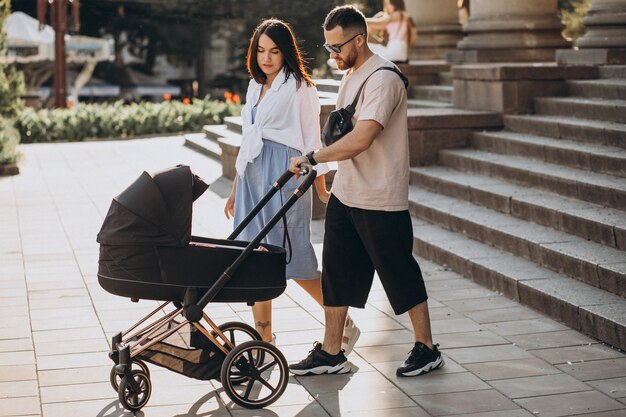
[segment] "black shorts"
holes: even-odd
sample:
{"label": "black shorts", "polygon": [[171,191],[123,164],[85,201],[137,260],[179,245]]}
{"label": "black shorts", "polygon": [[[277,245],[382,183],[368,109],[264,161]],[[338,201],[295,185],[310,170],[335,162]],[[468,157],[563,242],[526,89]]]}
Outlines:
{"label": "black shorts", "polygon": [[331,194],[326,213],[323,258],[322,287],[325,306],[349,306],[361,308],[365,306],[373,281],[374,271],[378,272],[379,277],[395,314],[401,314],[428,299],[420,268],[413,256],[412,249],[413,240],[411,219],[408,211],[386,211],[368,210],[346,206]]}

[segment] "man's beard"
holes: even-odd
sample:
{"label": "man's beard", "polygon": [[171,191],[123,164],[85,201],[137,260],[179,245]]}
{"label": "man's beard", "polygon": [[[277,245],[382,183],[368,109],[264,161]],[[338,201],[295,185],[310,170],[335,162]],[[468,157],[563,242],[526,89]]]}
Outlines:
{"label": "man's beard", "polygon": [[357,58],[357,54],[355,50],[354,53],[349,55],[348,56],[345,60],[339,60],[335,59],[335,61],[339,70],[345,70],[349,69],[353,67],[355,63]]}

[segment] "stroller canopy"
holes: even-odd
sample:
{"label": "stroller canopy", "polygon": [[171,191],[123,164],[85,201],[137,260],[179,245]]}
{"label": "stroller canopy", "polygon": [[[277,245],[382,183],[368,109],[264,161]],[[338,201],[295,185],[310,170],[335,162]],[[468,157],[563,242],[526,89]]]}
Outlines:
{"label": "stroller canopy", "polygon": [[108,245],[148,245],[182,247],[188,245],[191,239],[192,209],[193,202],[206,191],[208,185],[190,170],[189,166],[180,165],[151,174],[144,171],[131,185],[113,200],[97,238],[98,243]]}

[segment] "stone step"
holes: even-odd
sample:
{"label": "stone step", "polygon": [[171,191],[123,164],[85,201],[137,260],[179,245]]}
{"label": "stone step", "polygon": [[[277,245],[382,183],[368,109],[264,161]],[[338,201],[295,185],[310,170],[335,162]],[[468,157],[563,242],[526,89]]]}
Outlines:
{"label": "stone step", "polygon": [[459,170],[487,175],[516,183],[525,186],[542,189],[550,192],[620,210],[624,210],[626,206],[626,182],[623,178],[576,169],[534,160],[519,156],[497,154],[473,149],[446,149],[439,151],[439,159],[441,164]]}
{"label": "stone step", "polygon": [[216,141],[220,138],[234,136],[240,136],[240,133],[235,132],[229,129],[229,128],[225,123],[220,125],[207,125],[203,126],[203,132],[207,138]]}
{"label": "stone step", "polygon": [[616,146],[626,149],[626,124],[559,116],[533,115],[505,115],[504,120],[505,126],[510,130],[523,133],[528,133],[555,138],[567,139],[598,144]]}
{"label": "stone step", "polygon": [[340,80],[334,79],[317,79],[313,81],[316,83],[317,90],[321,92],[338,93],[339,88],[340,84]]}
{"label": "stone step", "polygon": [[574,117],[620,123],[626,123],[626,100],[614,100],[572,97],[541,97],[535,99],[535,113],[545,115],[553,115]]}
{"label": "stone step", "polygon": [[433,166],[411,167],[411,184],[435,192],[466,201],[526,220],[622,250],[626,250],[626,213],[622,211],[603,207],[595,204],[536,189],[532,189],[483,175],[458,171],[447,167],[433,165]]}
{"label": "stone step", "polygon": [[221,159],[222,151],[219,145],[216,140],[213,140],[204,135],[206,133],[194,133],[190,134],[184,134],[185,141],[183,145],[213,159],[219,160]]}
{"label": "stone step", "polygon": [[622,350],[626,349],[626,304],[623,298],[542,267],[532,262],[506,252],[478,242],[467,237],[414,218],[413,222],[414,244],[414,251],[417,255],[448,266],[458,273],[484,286],[543,313],[566,324],[572,328]]}
{"label": "stone step", "polygon": [[411,213],[416,217],[458,233],[462,233],[475,240],[537,263],[549,269],[569,276],[594,287],[603,289],[621,297],[626,297],[626,252],[587,240],[579,237],[468,202],[428,191],[415,186],[409,186],[409,204]]}
{"label": "stone step", "polygon": [[453,84],[453,76],[451,71],[446,71],[448,72],[442,72],[438,74],[439,81],[439,85],[450,86],[454,85]]}
{"label": "stone step", "polygon": [[242,126],[243,122],[241,116],[229,116],[224,118],[225,125],[227,126],[228,130],[229,130],[234,133],[240,135],[242,134]]}
{"label": "stone step", "polygon": [[626,100],[626,79],[610,78],[604,78],[606,79],[584,80],[571,80],[566,82],[570,95],[575,96],[592,97],[596,98],[611,99]]}
{"label": "stone step", "polygon": [[499,132],[475,132],[470,137],[470,143],[474,148],[494,153],[524,156],[551,163],[617,176],[626,177],[626,149],[616,147],[590,144],[562,139],[557,139],[516,132],[503,131]]}
{"label": "stone step", "polygon": [[452,103],[453,88],[451,86],[433,85],[419,85],[421,86],[416,86],[411,89],[411,96],[412,98],[438,101]]}
{"label": "stone step", "polygon": [[603,66],[598,66],[598,73],[600,78],[607,78],[626,79],[626,65],[607,65]]}
{"label": "stone step", "polygon": [[453,107],[452,103],[437,101],[431,100],[409,99],[408,98],[407,103],[408,108],[451,108]]}

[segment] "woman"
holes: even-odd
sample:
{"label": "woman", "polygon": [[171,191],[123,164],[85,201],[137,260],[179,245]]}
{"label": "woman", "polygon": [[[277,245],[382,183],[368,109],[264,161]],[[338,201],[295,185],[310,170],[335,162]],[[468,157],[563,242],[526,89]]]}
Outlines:
{"label": "woman", "polygon": [[[293,33],[287,24],[277,19],[271,19],[263,22],[257,27],[250,42],[247,57],[247,69],[252,77],[246,95],[246,103],[242,111],[243,127],[243,138],[236,164],[237,173],[231,194],[227,200],[224,211],[227,218],[234,216],[235,228],[270,189],[274,183],[288,168],[290,157],[302,155],[322,147],[320,136],[320,105],[315,85],[306,70]],[[312,193],[306,192],[286,214],[287,235],[283,223],[279,221],[262,242],[286,247],[288,251],[287,278],[293,279],[319,303],[323,305],[320,276],[317,260],[310,239],[310,225],[312,201]],[[291,195],[300,182],[292,178],[282,189],[280,198],[275,196],[237,238],[251,241]],[[265,341],[274,342],[271,320],[271,301],[254,303],[253,310],[255,326]],[[328,169],[325,165],[316,167],[320,174],[314,182],[319,198],[325,203],[329,200],[329,193],[326,189],[324,174]],[[351,341],[356,341],[359,331],[350,319],[347,330],[347,335],[353,334]]]}
{"label": "woman", "polygon": [[371,18],[366,18],[368,26],[368,31],[370,34],[384,30],[388,33],[388,41],[386,45],[370,43],[369,46],[372,51],[393,62],[408,62],[409,24],[409,16],[406,10],[404,0],[384,0],[384,5],[383,12],[378,14]]}

